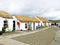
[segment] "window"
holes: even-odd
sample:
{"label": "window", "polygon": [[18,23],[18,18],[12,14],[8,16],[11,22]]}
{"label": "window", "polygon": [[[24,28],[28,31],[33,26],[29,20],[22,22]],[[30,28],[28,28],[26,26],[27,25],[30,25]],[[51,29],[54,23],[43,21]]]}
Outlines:
{"label": "window", "polygon": [[25,24],[25,28],[27,28],[27,24]]}
{"label": "window", "polygon": [[6,19],[4,22],[4,27],[8,27],[8,21]]}
{"label": "window", "polygon": [[7,24],[7,21],[4,21],[4,24]]}
{"label": "window", "polygon": [[8,21],[6,19],[4,22],[4,25],[8,25]]}

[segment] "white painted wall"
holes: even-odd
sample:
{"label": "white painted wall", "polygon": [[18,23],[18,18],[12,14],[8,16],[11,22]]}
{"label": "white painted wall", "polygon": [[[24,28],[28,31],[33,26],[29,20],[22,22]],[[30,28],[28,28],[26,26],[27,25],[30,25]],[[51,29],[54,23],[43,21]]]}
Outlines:
{"label": "white painted wall", "polygon": [[36,26],[38,26],[38,23],[36,21],[35,25],[35,29],[36,31]]}
{"label": "white painted wall", "polygon": [[46,26],[49,26],[49,23],[46,23]]}
{"label": "white painted wall", "polygon": [[44,24],[41,20],[40,22],[40,26],[45,26],[45,22]]}
{"label": "white painted wall", "polygon": [[[27,30],[29,28],[25,28],[25,23],[27,22],[21,22],[18,20],[17,19],[15,16],[11,16],[13,17],[13,21],[14,19],[16,23],[15,26],[16,24],[16,30],[22,30],[20,29],[24,30]],[[20,28],[18,27],[17,22],[20,22]]]}
{"label": "white painted wall", "polygon": [[7,19],[8,21],[8,27],[12,32],[13,28],[13,19]]}
{"label": "white painted wall", "polygon": [[32,29],[33,31],[33,21],[31,25]]}
{"label": "white painted wall", "polygon": [[13,19],[9,19],[0,17],[0,30],[1,32],[3,25],[4,27],[4,20],[7,20],[8,22],[8,28],[12,30],[11,31],[13,30],[13,21],[12,23]]}
{"label": "white painted wall", "polygon": [[24,30],[28,30],[28,22],[27,24],[27,28],[25,28],[25,22],[21,22],[23,23],[20,23],[20,31],[21,29]]}
{"label": "white painted wall", "polygon": [[20,30],[20,29],[17,24],[17,22],[21,22],[17,20],[15,20],[15,30]]}
{"label": "white painted wall", "polygon": [[[13,19],[11,19],[3,18],[3,21],[6,20],[8,21],[8,27],[12,32],[13,28]],[[4,25],[4,22],[3,23]]]}
{"label": "white painted wall", "polygon": [[45,23],[42,23],[42,26],[45,26]]}
{"label": "white painted wall", "polygon": [[0,17],[0,31],[2,31],[3,23],[3,19],[4,18]]}
{"label": "white painted wall", "polygon": [[[38,24],[39,23],[35,22],[35,29],[36,31],[36,26],[38,26]],[[32,30],[34,30],[33,23],[32,21],[32,25],[30,26],[32,26]]]}
{"label": "white painted wall", "polygon": [[11,16],[13,17],[13,21],[15,21],[15,30],[20,30],[17,25],[17,22],[21,22],[18,20],[17,19],[15,16]]}

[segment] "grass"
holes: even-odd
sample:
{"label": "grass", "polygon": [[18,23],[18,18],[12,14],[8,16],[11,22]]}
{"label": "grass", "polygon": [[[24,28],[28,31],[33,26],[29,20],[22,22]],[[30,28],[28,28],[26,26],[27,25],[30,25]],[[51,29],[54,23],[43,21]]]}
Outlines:
{"label": "grass", "polygon": [[12,39],[23,42],[24,43],[26,43],[32,45],[47,45],[54,39],[56,30],[58,30],[58,28],[56,27],[52,27],[46,30],[47,31],[42,31],[31,34],[22,36],[17,37],[13,38]]}

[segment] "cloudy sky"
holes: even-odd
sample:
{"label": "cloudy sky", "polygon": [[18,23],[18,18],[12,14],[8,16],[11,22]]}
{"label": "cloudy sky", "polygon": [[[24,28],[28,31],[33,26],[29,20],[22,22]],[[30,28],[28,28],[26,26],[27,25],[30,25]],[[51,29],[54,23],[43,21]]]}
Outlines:
{"label": "cloudy sky", "polygon": [[60,0],[0,0],[0,10],[6,11],[7,12],[11,14],[16,14],[30,16],[40,16],[45,17],[49,19],[60,19]]}

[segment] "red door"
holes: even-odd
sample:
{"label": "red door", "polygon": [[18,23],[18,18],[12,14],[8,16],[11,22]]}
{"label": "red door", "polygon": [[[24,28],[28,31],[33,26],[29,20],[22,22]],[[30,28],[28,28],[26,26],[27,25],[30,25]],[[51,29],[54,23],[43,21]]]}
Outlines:
{"label": "red door", "polygon": [[17,24],[20,30],[20,22],[17,22]]}

